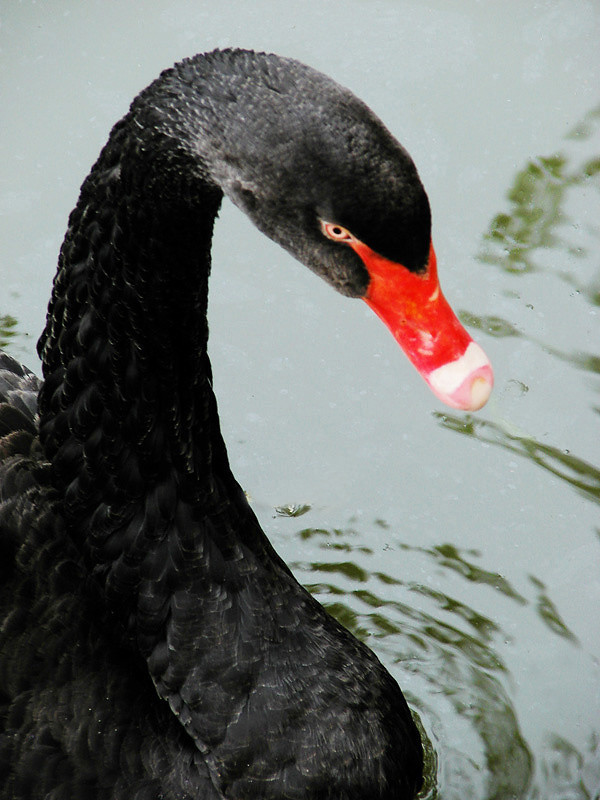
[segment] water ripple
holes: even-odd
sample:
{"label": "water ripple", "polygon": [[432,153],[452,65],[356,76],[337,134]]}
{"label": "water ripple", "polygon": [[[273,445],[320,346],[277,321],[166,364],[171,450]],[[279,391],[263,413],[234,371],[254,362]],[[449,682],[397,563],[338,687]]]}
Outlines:
{"label": "water ripple", "polygon": [[[356,540],[368,538],[353,529],[306,528],[296,534],[301,540],[313,539],[319,548],[327,552],[327,559],[294,563],[292,568],[303,573],[306,586],[341,623],[363,641],[367,641],[405,674],[413,673],[426,687],[416,696],[406,691],[412,706],[428,720],[436,719],[441,695],[465,724],[465,735],[474,737],[472,747],[481,749],[486,769],[483,774],[465,755],[469,748],[453,749],[451,743],[444,742],[445,758],[439,764],[435,752],[438,746],[430,737],[446,736],[433,726],[433,732],[422,731],[426,750],[426,783],[421,797],[449,800],[487,800],[526,796],[533,776],[533,757],[521,733],[516,712],[505,684],[510,681],[506,664],[499,654],[498,644],[509,639],[498,623],[466,603],[436,588],[416,581],[405,582],[378,569],[368,570],[368,561],[373,555],[356,546]],[[476,565],[477,554],[461,552],[455,545],[447,543],[429,548],[401,544],[399,548],[429,563],[427,574],[440,569],[452,571],[466,581],[488,587],[521,606],[529,603],[504,577]],[[353,553],[360,565],[347,558],[335,561],[340,552]]]}
{"label": "water ripple", "polygon": [[458,433],[473,437],[480,441],[501,447],[534,463],[538,466],[571,486],[582,496],[595,503],[600,503],[600,470],[594,465],[576,456],[569,451],[565,451],[551,445],[541,443],[532,437],[507,431],[502,425],[466,414],[462,416],[433,412],[441,426]]}

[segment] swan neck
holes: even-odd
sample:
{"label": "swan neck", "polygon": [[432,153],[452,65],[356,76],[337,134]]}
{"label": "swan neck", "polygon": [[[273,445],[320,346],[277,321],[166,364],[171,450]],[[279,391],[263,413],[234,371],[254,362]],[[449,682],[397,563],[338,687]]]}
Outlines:
{"label": "swan neck", "polygon": [[108,142],[83,186],[62,247],[44,332],[38,344],[45,380],[39,401],[41,441],[50,462],[65,515],[74,531],[88,530],[86,549],[94,561],[106,559],[105,542],[159,490],[192,500],[210,496],[216,468],[230,474],[219,430],[207,350],[208,330],[206,314],[212,231],[223,193],[207,176],[203,161],[192,153],[191,134],[183,125],[175,138],[172,128],[160,122],[160,109],[149,103],[135,103],[127,117],[115,126]]}

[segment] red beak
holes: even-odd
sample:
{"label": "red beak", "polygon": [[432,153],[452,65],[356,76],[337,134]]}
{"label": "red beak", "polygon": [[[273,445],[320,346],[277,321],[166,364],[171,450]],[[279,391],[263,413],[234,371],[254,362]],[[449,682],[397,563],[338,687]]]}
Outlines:
{"label": "red beak", "polygon": [[489,360],[480,346],[475,343],[459,321],[441,292],[438,279],[435,252],[431,244],[427,270],[421,274],[413,273],[401,265],[381,257],[360,241],[349,243],[363,261],[370,275],[370,282],[364,299],[388,327],[399,344],[437,397],[451,407],[471,411],[478,410],[488,401],[493,385],[493,372]]}

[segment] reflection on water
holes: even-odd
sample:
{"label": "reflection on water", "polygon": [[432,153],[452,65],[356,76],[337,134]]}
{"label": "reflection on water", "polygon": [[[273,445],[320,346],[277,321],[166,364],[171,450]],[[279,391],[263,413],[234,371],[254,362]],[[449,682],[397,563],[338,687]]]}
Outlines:
{"label": "reflection on water", "polygon": [[[427,584],[399,579],[367,565],[373,553],[359,542],[370,539],[368,533],[347,529],[305,528],[295,534],[300,540],[311,540],[324,555],[322,559],[291,564],[303,583],[342,624],[379,652],[389,666],[399,665],[399,679],[413,672],[422,684],[418,696],[407,690],[407,697],[416,713],[429,721],[430,729],[426,731],[417,717],[426,750],[426,779],[421,798],[445,800],[590,800],[595,796],[586,789],[600,776],[587,774],[600,745],[597,736],[592,736],[585,754],[557,733],[548,735],[537,768],[533,754],[521,732],[518,713],[510,694],[515,680],[499,652],[511,637],[497,622],[472,607]],[[577,646],[577,639],[561,618],[544,582],[530,574],[530,597],[516,591],[505,577],[476,563],[479,553],[448,544],[424,548],[395,543],[395,547],[420,559],[426,575],[448,570],[464,580],[500,593],[517,607],[530,607],[550,632]],[[455,717],[447,734],[441,731],[440,707],[450,704]],[[470,741],[457,721],[461,720],[476,738]],[[460,747],[452,742],[455,735],[463,741]]]}
{"label": "reflection on water", "polygon": [[[600,130],[600,108],[588,114],[574,130],[559,154],[533,159],[518,173],[508,196],[510,209],[494,218],[484,239],[479,259],[502,270],[511,279],[505,283],[505,296],[518,297],[510,282],[524,282],[526,274],[545,273],[544,280],[558,280],[570,286],[570,297],[578,296],[590,307],[600,306],[600,273],[596,267],[600,230],[597,218],[589,214],[590,199],[597,202],[600,185],[600,158],[590,150],[591,139]],[[596,800],[600,797],[600,738],[592,726],[587,745],[579,749],[560,734],[560,722],[558,718],[555,733],[546,733],[541,747],[529,763],[529,772],[524,768],[517,773],[523,780],[522,789],[511,794],[506,783],[495,793],[490,789],[486,797],[524,797],[540,800]],[[436,413],[436,417],[441,427],[498,447],[527,460],[531,464],[563,482],[587,502],[600,504],[600,468],[567,449],[542,442],[505,420],[490,421],[481,416]],[[560,347],[545,340],[546,336],[524,333],[519,324],[496,315],[482,316],[462,313],[463,322],[493,337],[526,339],[548,355],[594,378],[600,374],[600,359],[595,341],[590,351]],[[575,648],[579,647],[577,637],[565,622],[552,598],[549,586],[537,576],[529,574],[529,597],[506,595],[532,609],[548,631]],[[506,389],[512,394],[523,395],[530,391],[526,383],[512,378]],[[444,567],[476,580],[477,573],[455,568],[461,559]],[[522,756],[532,754],[524,741],[517,749]],[[510,720],[516,715],[509,701],[506,711]],[[498,637],[492,637],[485,646],[492,650]],[[490,694],[483,692],[478,700],[488,703]],[[565,674],[565,681],[577,680],[576,674]],[[586,153],[582,156],[580,148],[586,142]],[[572,270],[566,270],[563,264],[572,264]],[[551,323],[547,335],[555,333]],[[520,714],[526,715],[526,709],[517,708]]]}
{"label": "reflection on water", "polygon": [[[338,620],[364,641],[368,641],[381,654],[386,654],[391,664],[398,663],[404,675],[414,670],[428,687],[418,698],[407,692],[411,706],[429,719],[436,718],[441,695],[479,739],[472,748],[482,748],[482,758],[471,760],[462,752],[452,750],[452,742],[444,742],[444,763],[438,764],[431,736],[423,732],[427,753],[427,775],[422,797],[488,800],[513,797],[525,798],[532,779],[533,758],[520,731],[516,712],[506,688],[507,670],[496,645],[510,638],[496,622],[463,602],[425,583],[402,581],[380,570],[369,570],[365,565],[370,552],[356,541],[366,537],[351,529],[335,530],[305,528],[297,534],[302,539],[313,539],[328,556],[322,560],[292,565],[310,590]],[[451,544],[422,548],[401,544],[400,548],[423,561],[427,575],[443,569],[452,571],[467,581],[490,587],[521,606],[530,602],[515,590],[503,576],[484,569],[475,563],[476,553],[464,553]],[[443,776],[444,793],[438,794],[438,770]],[[474,766],[480,759],[486,765],[487,775]],[[553,606],[547,597],[546,608]],[[408,601],[397,599],[401,593]]]}
{"label": "reflection on water", "polygon": [[[28,348],[28,341],[29,334],[23,330],[21,322],[12,314],[4,314],[0,313],[0,349],[4,349],[19,361],[25,362],[30,360],[30,356]],[[32,367],[31,363],[24,364],[31,369]]]}
{"label": "reflection on water", "polygon": [[[600,107],[587,114],[569,135],[561,152],[550,156],[532,159],[517,175],[508,196],[511,211],[495,216],[484,238],[479,257],[482,262],[492,265],[513,276],[546,273],[568,284],[572,288],[571,296],[578,295],[593,307],[600,306],[600,271],[596,267],[591,275],[586,275],[586,270],[577,268],[583,258],[595,258],[600,244],[600,224],[589,212],[590,204],[597,203],[600,186],[600,158],[595,152],[590,156],[590,147],[600,131]],[[589,374],[600,375],[600,360],[595,343],[591,352],[578,349],[570,352],[523,332],[512,322],[497,316],[478,316],[468,311],[459,314],[464,323],[494,337],[519,337],[532,342],[557,359]],[[575,259],[572,271],[557,267],[555,259],[545,257],[551,251]],[[600,407],[594,406],[595,413],[600,413]]]}
{"label": "reflection on water", "polygon": [[[513,589],[509,582],[502,576],[485,570],[463,557],[457,548],[448,544],[434,547],[427,551],[421,551],[431,554],[443,568],[453,570],[468,580],[476,583],[489,585],[506,596],[521,603],[526,603],[525,599]],[[479,556],[478,551],[470,551],[471,556]]]}
{"label": "reflection on water", "polygon": [[581,495],[595,503],[600,503],[600,469],[576,456],[569,451],[563,451],[556,447],[542,443],[529,436],[510,432],[502,425],[466,414],[461,417],[437,412],[433,415],[439,420],[441,426],[456,432],[473,437],[483,442],[500,446],[511,452],[526,458],[571,486]]}
{"label": "reflection on water", "polygon": [[[524,334],[508,321],[495,316],[480,316],[466,312],[461,312],[459,316],[464,324],[497,338],[516,337],[527,339],[542,347],[553,356],[558,359],[574,366],[581,370],[600,375],[600,356],[594,353],[578,351],[567,353]],[[597,302],[596,292],[594,288],[594,303]]]}
{"label": "reflection on water", "polygon": [[547,593],[547,587],[543,582],[534,576],[530,576],[530,581],[536,589],[538,593],[536,606],[539,617],[553,632],[573,642],[577,642],[575,635],[570,631],[561,618],[554,604],[549,597]]}
{"label": "reflection on water", "polygon": [[[569,134],[561,152],[550,156],[533,159],[519,172],[508,195],[511,211],[496,215],[484,237],[479,259],[514,276],[545,272],[568,284],[572,290],[571,296],[579,295],[591,306],[600,306],[600,270],[594,268],[593,274],[586,276],[586,269],[575,268],[569,271],[557,267],[555,260],[541,257],[551,251],[574,259],[595,258],[600,244],[600,226],[589,210],[591,204],[597,204],[600,187],[600,157],[595,153],[590,154],[590,148],[600,131],[600,108],[595,108]],[[577,350],[569,352],[520,331],[513,323],[496,316],[479,316],[464,311],[460,318],[467,324],[492,336],[526,338],[560,360],[592,375],[600,375],[600,360],[595,343],[592,351]],[[600,414],[600,406],[593,409]]]}
{"label": "reflection on water", "polygon": [[[497,215],[491,223],[489,232],[484,236],[484,247],[480,255],[481,260],[495,265],[507,272],[524,273],[540,270],[540,266],[533,257],[538,248],[551,248],[565,251],[570,255],[579,256],[584,254],[580,248],[572,244],[568,231],[579,226],[579,220],[572,218],[566,211],[568,196],[572,191],[596,185],[600,174],[600,157],[587,158],[581,163],[573,164],[574,155],[560,153],[547,157],[539,157],[532,160],[518,174],[508,195],[511,207],[510,212]],[[571,142],[581,142],[592,138],[600,124],[600,107],[590,112],[568,137]],[[562,274],[563,278],[584,294],[595,305],[600,305],[600,286],[596,279],[591,285],[581,285],[573,274]]]}
{"label": "reflection on water", "polygon": [[17,320],[12,316],[8,314],[0,315],[0,348],[5,348],[10,345],[18,334],[16,330],[17,324]]}
{"label": "reflection on water", "polygon": [[598,786],[600,777],[597,770],[586,768],[586,764],[600,764],[600,741],[597,735],[591,737],[586,751],[583,755],[572,744],[562,737],[556,735],[549,738],[546,750],[546,757],[542,769],[542,773],[546,784],[552,788],[548,795],[536,795],[535,800],[592,800],[598,800],[600,793],[587,791],[586,786]]}

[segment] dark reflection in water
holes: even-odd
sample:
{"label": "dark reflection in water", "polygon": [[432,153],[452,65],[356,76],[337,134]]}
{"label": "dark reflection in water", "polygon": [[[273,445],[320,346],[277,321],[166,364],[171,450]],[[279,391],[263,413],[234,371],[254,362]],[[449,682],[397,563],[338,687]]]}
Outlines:
{"label": "dark reflection in water", "polygon": [[[357,532],[351,529],[335,530],[305,528],[297,534],[303,539],[316,539],[320,548],[327,552],[328,559],[293,565],[310,589],[336,618],[363,641],[376,639],[378,652],[387,654],[393,663],[401,663],[403,672],[414,671],[428,684],[432,695],[441,695],[477,734],[483,749],[487,775],[484,781],[487,800],[526,796],[532,778],[533,758],[520,731],[515,710],[501,678],[508,671],[494,644],[509,638],[492,619],[436,588],[418,582],[405,582],[379,570],[367,570],[365,561],[371,554],[368,548],[356,544]],[[395,546],[425,560],[428,574],[442,569],[453,571],[467,581],[490,587],[521,606],[528,602],[504,577],[481,568],[469,555],[450,543],[425,549],[402,544]],[[427,780],[422,796],[427,798],[454,797],[483,799],[480,783],[474,783],[473,774],[479,771],[463,754],[452,753],[445,770],[454,772],[445,782],[450,793],[439,794],[437,787],[438,765],[433,745],[424,734],[427,751]],[[409,697],[412,705],[429,717],[436,714],[423,698]],[[396,599],[401,586],[411,597],[409,603]],[[460,794],[451,794],[460,787]]]}
{"label": "dark reflection in water", "polygon": [[[599,745],[595,736],[589,743],[589,753],[582,753],[559,734],[550,734],[536,770],[534,757],[520,730],[518,715],[509,692],[514,680],[499,652],[510,637],[497,622],[468,605],[427,584],[401,580],[380,570],[367,568],[373,551],[358,543],[369,539],[369,532],[346,529],[305,528],[296,534],[301,540],[310,540],[325,554],[325,558],[291,565],[317,599],[346,627],[377,650],[389,664],[397,664],[401,674],[416,673],[427,688],[416,696],[406,692],[412,707],[430,721],[438,716],[441,697],[478,737],[471,749],[483,751],[469,755],[469,745],[454,749],[451,739],[435,744],[436,735],[421,729],[426,751],[426,783],[420,797],[434,800],[592,800],[582,775]],[[503,576],[477,565],[478,553],[447,544],[425,548],[395,543],[393,547],[419,558],[427,575],[448,570],[468,582],[497,591],[519,608],[530,607],[550,632],[577,646],[576,638],[561,618],[544,582],[530,575],[531,597],[525,597]],[[438,763],[437,748],[442,755]]]}
{"label": "dark reflection in water", "polygon": [[18,334],[16,329],[18,324],[16,319],[12,316],[8,314],[0,315],[0,348],[5,348],[10,345]]}
{"label": "dark reflection in water", "polygon": [[[567,138],[564,152],[531,160],[518,174],[509,193],[510,212],[497,215],[492,222],[479,257],[484,262],[495,265],[511,275],[547,271],[569,284],[592,305],[600,306],[600,270],[586,284],[580,270],[560,271],[537,256],[541,249],[557,250],[578,257],[588,256],[585,249],[571,245],[569,232],[583,225],[596,253],[600,236],[600,225],[594,217],[582,222],[567,211],[569,200],[588,190],[596,201],[600,183],[600,156],[578,157],[578,146],[586,143],[599,133],[600,125],[600,107],[588,113]],[[498,445],[529,460],[574,487],[581,495],[595,503],[600,502],[600,469],[566,450],[540,443],[532,437],[509,432],[503,426],[468,415],[463,416],[435,414],[444,427],[488,443]],[[600,358],[596,348],[591,352],[578,350],[567,352],[522,332],[511,322],[496,316],[478,316],[464,311],[461,316],[465,323],[495,337],[518,337],[528,339],[553,357],[587,373],[600,376]],[[528,387],[520,381],[512,381],[521,392],[528,392]],[[582,196],[588,206],[588,194]],[[600,407],[594,407],[595,412],[600,413]]]}
{"label": "dark reflection in water", "polygon": [[595,503],[600,503],[600,469],[568,451],[561,450],[554,446],[542,443],[529,436],[510,433],[499,424],[481,419],[469,414],[460,417],[435,411],[434,415],[442,426],[458,433],[473,437],[483,442],[500,446],[509,451],[525,458],[572,486],[581,495]]}
{"label": "dark reflection in water", "polygon": [[[600,186],[600,157],[595,153],[589,157],[590,146],[600,131],[600,107],[591,111],[567,138],[562,151],[554,155],[532,159],[517,175],[508,195],[510,210],[495,217],[484,237],[479,259],[513,276],[535,273],[550,273],[570,286],[574,295],[581,295],[591,306],[600,306],[600,269],[587,278],[583,269],[566,270],[557,268],[554,261],[543,258],[543,251],[552,251],[580,259],[594,257],[600,246],[600,223],[589,212],[589,201],[597,203]],[[467,311],[460,314],[464,323],[495,337],[519,337],[535,343],[556,358],[588,373],[600,375],[600,357],[595,347],[592,351],[565,351],[523,333],[511,322],[497,316],[478,316]],[[583,146],[589,155],[581,156],[579,151]],[[586,206],[587,214],[580,215],[582,204]],[[581,234],[574,243],[574,232]]]}
{"label": "dark reflection in water", "polygon": [[570,364],[583,371],[600,374],[600,358],[597,354],[582,351],[564,352],[530,336],[525,334],[508,321],[496,316],[481,316],[462,311],[459,315],[464,324],[479,330],[496,338],[515,337],[526,339],[542,347],[555,358]]}
{"label": "dark reflection in water", "polygon": [[[548,157],[539,157],[532,160],[518,174],[508,195],[511,207],[510,212],[498,214],[491,223],[489,232],[484,236],[484,247],[480,255],[481,260],[495,265],[507,272],[520,273],[539,271],[541,267],[533,257],[535,250],[542,247],[566,251],[570,255],[583,256],[582,249],[572,246],[565,232],[570,226],[576,227],[581,223],[567,214],[566,207],[569,192],[596,183],[600,172],[600,157],[594,156],[574,166],[574,155],[559,153]],[[600,124],[600,107],[590,112],[568,137],[571,141],[580,142],[590,139],[597,131]],[[564,273],[561,277],[586,296],[591,303],[600,306],[600,284],[597,279],[589,285],[581,285],[575,276]]]}
{"label": "dark reflection in water", "polygon": [[600,760],[600,738],[595,735],[590,738],[586,752],[582,753],[563,737],[556,735],[549,738],[546,750],[546,759],[542,767],[542,776],[547,786],[551,787],[548,794],[535,794],[535,800],[579,800],[597,800],[600,796],[600,790],[590,791],[585,787],[594,785],[598,787],[599,782],[598,769],[594,775],[592,770],[586,768],[586,764],[598,764]]}

